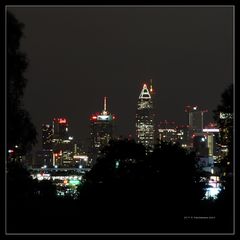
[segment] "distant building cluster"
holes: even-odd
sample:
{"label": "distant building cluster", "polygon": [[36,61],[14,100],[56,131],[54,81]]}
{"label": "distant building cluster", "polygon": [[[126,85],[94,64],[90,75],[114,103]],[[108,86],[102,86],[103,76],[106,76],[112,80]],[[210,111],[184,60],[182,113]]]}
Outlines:
{"label": "distant building cluster", "polygon": [[81,148],[81,144],[75,140],[72,136],[69,135],[69,121],[65,118],[54,118],[51,124],[42,124],[42,150],[37,151],[34,162],[33,163],[34,167],[76,167],[83,166],[87,165],[88,157],[85,152]]}
{"label": "distant building cluster", "polygon": [[114,127],[115,119],[115,115],[110,113],[107,109],[107,99],[108,98],[104,97],[104,107],[102,112],[93,114],[90,117],[90,144],[89,151],[85,151],[82,146],[80,142],[75,140],[74,137],[69,135],[69,123],[67,118],[54,118],[51,124],[42,124],[42,149],[36,153],[36,155],[32,165],[37,168],[58,167],[74,167],[83,168],[91,166],[95,163],[96,159],[100,156],[102,148],[108,144],[109,140],[113,138]]}
{"label": "distant building cluster", "polygon": [[[216,123],[211,123],[206,126],[204,124],[204,114],[208,111],[199,109],[198,106],[185,106],[185,112],[187,119],[185,125],[179,125],[173,121],[161,120],[160,123],[156,123],[155,115],[155,91],[153,87],[152,81],[143,84],[140,94],[136,102],[136,119],[135,123],[136,133],[136,142],[142,144],[146,150],[146,154],[151,154],[155,145],[161,142],[170,142],[177,144],[186,149],[195,151],[198,159],[199,167],[205,171],[214,173],[214,162],[217,162],[228,150],[226,144],[221,145],[219,139],[221,133],[225,133],[225,129],[218,129]],[[95,164],[96,160],[101,154],[102,149],[108,144],[110,140],[117,137],[115,132],[116,120],[115,114],[110,113],[107,107],[107,97],[103,98],[103,111],[92,114],[89,119],[89,135],[90,143],[87,150],[83,148],[83,144],[69,135],[69,122],[67,118],[63,117],[57,117],[53,119],[51,123],[42,124],[42,149],[37,152],[32,164],[27,163],[36,167],[89,167]],[[220,118],[224,120],[229,116],[225,116],[224,113],[220,113]]]}
{"label": "distant building cluster", "polygon": [[208,110],[201,110],[196,106],[185,106],[185,112],[187,113],[188,121],[187,125],[178,125],[174,122],[171,122],[166,120],[160,123],[158,130],[159,132],[159,140],[162,141],[177,143],[181,145],[184,148],[195,151],[198,161],[199,168],[205,171],[213,173],[214,171],[214,162],[217,162],[221,154],[221,149],[219,143],[220,132],[216,124],[210,123],[204,128],[204,114]]}
{"label": "distant building cluster", "polygon": [[179,125],[172,121],[168,121],[166,120],[162,121],[157,126],[155,119],[154,99],[155,93],[151,80],[150,79],[149,89],[145,82],[141,91],[137,102],[136,125],[136,134],[137,142],[141,143],[145,146],[147,154],[152,152],[155,144],[162,142],[171,142],[174,144],[180,144],[181,147],[191,151],[195,151],[199,168],[204,171],[212,173],[216,173],[217,169],[214,168],[214,162],[218,162],[226,150],[225,146],[219,145],[220,131],[215,123],[210,123],[206,126],[204,126],[204,115],[208,110],[201,110],[196,106],[185,106],[185,113],[187,113],[188,120],[185,125]]}

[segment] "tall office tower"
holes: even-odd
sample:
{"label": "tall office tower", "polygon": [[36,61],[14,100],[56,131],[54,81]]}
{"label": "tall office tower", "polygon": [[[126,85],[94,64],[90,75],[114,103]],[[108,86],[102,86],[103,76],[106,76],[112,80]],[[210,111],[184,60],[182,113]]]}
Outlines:
{"label": "tall office tower", "polygon": [[70,158],[68,156],[70,152],[71,140],[71,137],[69,137],[68,130],[68,122],[66,118],[54,118],[53,121],[53,141],[52,139],[53,147],[53,165],[64,165],[64,162],[69,162],[68,158]]}
{"label": "tall office tower", "polygon": [[68,123],[66,118],[54,118],[53,121],[53,140],[59,140],[64,141],[62,140],[68,139]]}
{"label": "tall office tower", "polygon": [[195,132],[201,132],[203,128],[203,118],[204,112],[207,112],[207,110],[198,110],[198,107],[196,106],[186,106],[184,111],[188,113],[188,124],[190,129],[191,129]]}
{"label": "tall office tower", "polygon": [[154,113],[152,97],[148,89],[147,84],[144,84],[140,94],[139,97],[137,105],[136,122],[136,129],[137,141],[138,143],[142,143],[145,147],[147,152],[151,152],[153,150],[154,144],[154,133],[155,135],[154,126]]}
{"label": "tall office tower", "polygon": [[217,127],[217,124],[213,124],[211,123],[203,129],[203,131],[206,135],[208,139],[209,156],[213,156],[214,160],[217,160],[219,158],[221,151],[221,147],[219,143],[220,135],[220,131]]}
{"label": "tall office tower", "polygon": [[53,131],[52,125],[46,124],[42,124],[42,149],[45,150],[50,150],[52,149],[52,145]]}
{"label": "tall office tower", "polygon": [[110,139],[113,138],[114,125],[115,121],[115,115],[111,114],[107,109],[107,99],[108,98],[104,97],[104,107],[103,111],[99,114],[99,113],[92,114],[90,118],[90,133],[91,137],[90,142],[91,140],[91,147],[90,145],[91,151],[91,159],[93,165],[98,156],[99,157],[102,148],[107,145]]}
{"label": "tall office tower", "polygon": [[36,166],[51,166],[52,164],[53,156],[52,152],[53,146],[53,141],[52,143],[53,137],[53,130],[52,125],[48,124],[42,124],[42,150],[37,152],[34,164]]}

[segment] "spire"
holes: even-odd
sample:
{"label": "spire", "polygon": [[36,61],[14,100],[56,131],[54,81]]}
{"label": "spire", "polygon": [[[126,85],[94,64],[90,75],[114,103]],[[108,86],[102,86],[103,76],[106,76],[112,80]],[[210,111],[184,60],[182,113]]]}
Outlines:
{"label": "spire", "polygon": [[152,93],[153,92],[152,79],[150,79],[150,92]]}
{"label": "spire", "polygon": [[143,88],[139,96],[139,99],[151,99],[151,96],[147,87],[147,85],[148,84],[144,83]]}
{"label": "spire", "polygon": [[105,95],[104,100],[104,110],[106,113],[107,109],[107,99]]}
{"label": "spire", "polygon": [[108,114],[107,109],[107,98],[105,95],[104,100],[104,108],[102,112],[103,115],[107,115]]}

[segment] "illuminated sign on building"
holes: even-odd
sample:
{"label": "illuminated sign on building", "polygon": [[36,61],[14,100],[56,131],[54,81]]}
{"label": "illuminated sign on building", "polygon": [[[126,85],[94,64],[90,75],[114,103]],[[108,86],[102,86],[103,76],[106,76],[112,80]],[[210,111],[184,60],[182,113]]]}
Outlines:
{"label": "illuminated sign on building", "polygon": [[97,120],[102,120],[107,121],[105,120],[110,120],[110,116],[108,115],[99,115],[97,118]]}
{"label": "illuminated sign on building", "polygon": [[230,113],[228,113],[220,112],[220,119],[231,119],[232,118],[232,114]]}
{"label": "illuminated sign on building", "polygon": [[88,156],[86,155],[74,155],[73,158],[74,159],[82,160],[87,162],[88,160]]}
{"label": "illuminated sign on building", "polygon": [[97,115],[92,115],[90,119],[90,120],[94,121],[98,121],[96,120],[101,121],[108,121],[115,120],[116,118],[115,116],[110,114],[108,115],[98,114],[100,115],[95,114]]}
{"label": "illuminated sign on building", "polygon": [[203,129],[203,132],[219,132],[219,129]]}
{"label": "illuminated sign on building", "polygon": [[66,124],[67,123],[67,119],[65,118],[54,118],[53,121],[58,123],[61,124]]}
{"label": "illuminated sign on building", "polygon": [[67,122],[65,118],[62,118],[58,119],[58,120],[60,124],[65,124]]}

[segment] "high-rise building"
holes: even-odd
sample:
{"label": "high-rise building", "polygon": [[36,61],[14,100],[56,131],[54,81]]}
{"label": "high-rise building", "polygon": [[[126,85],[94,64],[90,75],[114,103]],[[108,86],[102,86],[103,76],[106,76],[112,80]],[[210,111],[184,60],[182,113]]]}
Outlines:
{"label": "high-rise building", "polygon": [[62,141],[68,139],[68,122],[66,118],[54,118],[53,121],[53,140],[60,140]]}
{"label": "high-rise building", "polygon": [[148,89],[147,84],[144,84],[140,94],[139,97],[137,105],[136,122],[136,129],[137,141],[138,143],[142,143],[145,147],[147,152],[151,152],[153,150],[154,144],[154,137],[155,133],[154,124],[154,111],[152,98],[151,94]]}
{"label": "high-rise building", "polygon": [[159,133],[159,139],[160,141],[164,141],[169,142],[176,143],[178,139],[177,131],[177,127],[175,123],[176,122],[173,122],[165,120],[166,121],[161,121],[159,127],[158,131]]}
{"label": "high-rise building", "polygon": [[186,106],[184,111],[188,113],[188,124],[190,128],[194,131],[199,131],[201,132],[203,128],[203,116],[206,111],[207,113],[207,110],[200,110],[199,111],[198,106]]}
{"label": "high-rise building", "polygon": [[107,99],[108,98],[104,97],[104,108],[102,112],[100,113],[96,113],[91,115],[90,120],[90,133],[91,137],[90,141],[91,141],[90,145],[91,153],[90,152],[92,164],[94,164],[96,159],[100,155],[101,151],[102,148],[108,144],[109,140],[113,138],[115,115],[111,114],[107,109]]}
{"label": "high-rise building", "polygon": [[189,128],[188,125],[178,125],[173,121],[169,121],[165,120],[160,122],[158,130],[159,134],[159,140],[169,142],[176,143],[180,144],[181,147],[188,149],[192,148],[192,140],[189,132]]}
{"label": "high-rise building", "polygon": [[66,118],[54,118],[53,121],[53,141],[52,139],[53,145],[53,165],[67,166],[71,165],[72,159],[71,154],[72,156],[73,149],[72,142],[73,138],[69,136],[68,129],[68,122]]}
{"label": "high-rise building", "polygon": [[53,164],[53,129],[51,124],[42,124],[42,149],[36,152],[35,158],[33,162],[33,164],[35,167],[52,166]]}
{"label": "high-rise building", "polygon": [[42,124],[42,149],[45,150],[51,150],[52,148],[52,144],[53,132],[52,125],[48,124]]}
{"label": "high-rise building", "polygon": [[203,129],[203,133],[205,133],[208,139],[209,156],[213,156],[214,160],[218,159],[218,156],[219,158],[221,152],[221,148],[219,144],[220,135],[220,131],[217,127],[216,124],[212,124],[212,123],[207,126],[207,127]]}

